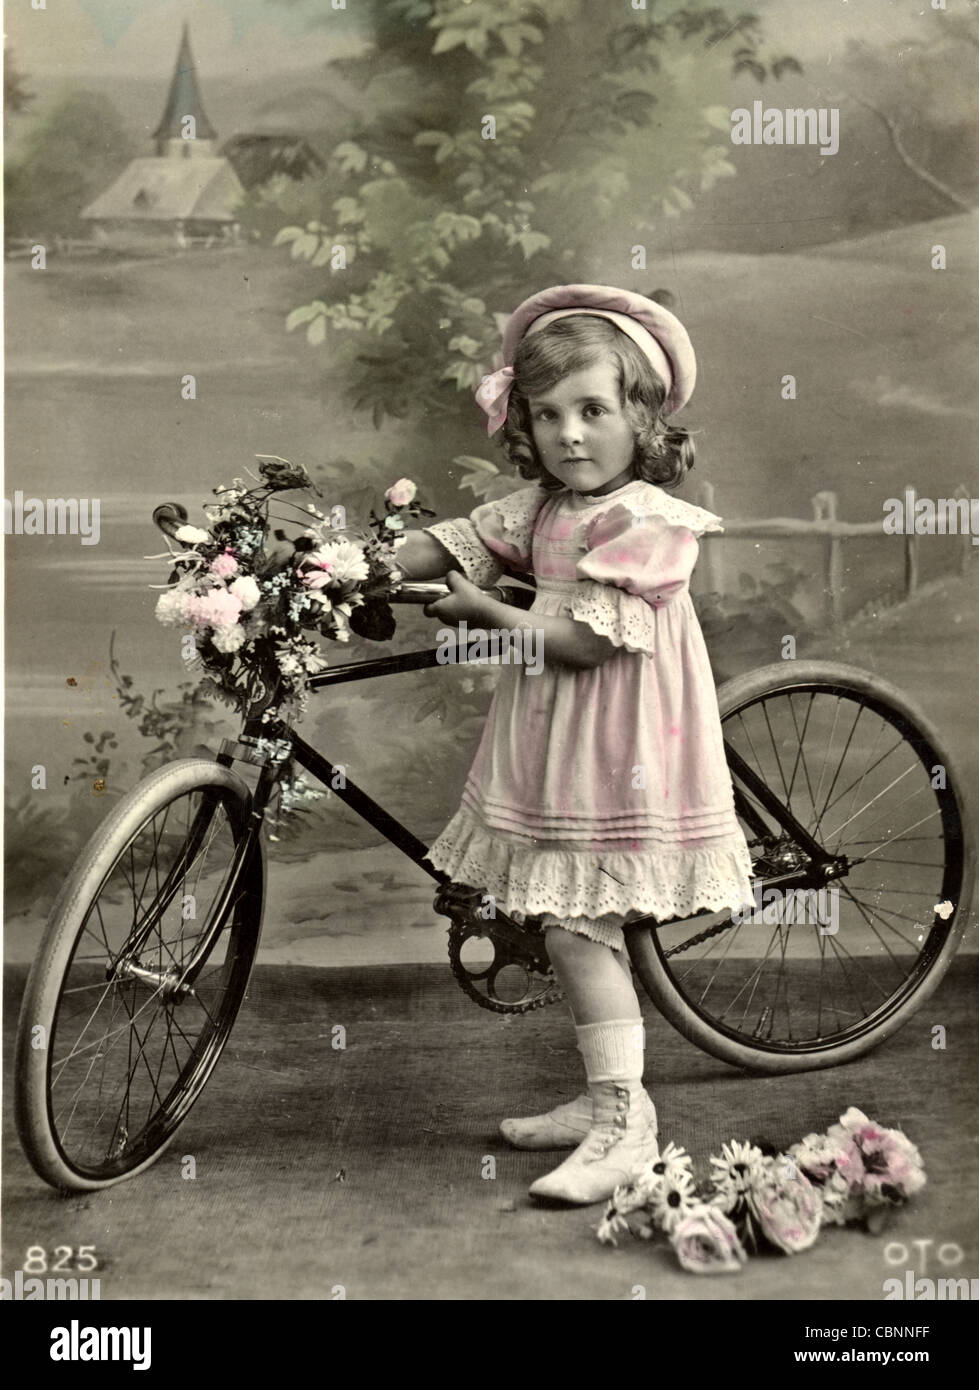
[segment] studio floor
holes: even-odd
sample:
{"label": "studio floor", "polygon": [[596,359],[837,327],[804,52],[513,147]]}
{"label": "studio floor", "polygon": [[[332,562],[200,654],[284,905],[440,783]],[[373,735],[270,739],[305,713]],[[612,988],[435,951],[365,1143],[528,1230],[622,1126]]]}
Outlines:
{"label": "studio floor", "polygon": [[[738,1275],[706,1279],[683,1273],[668,1247],[631,1240],[609,1249],[594,1238],[601,1208],[540,1209],[527,1195],[527,1185],[560,1156],[512,1151],[496,1132],[500,1116],[532,1112],[576,1093],[581,1077],[564,1005],[510,1020],[478,1010],[457,988],[446,966],[424,964],[324,969],[260,964],[225,1053],[208,1087],[169,1150],[147,1173],[100,1194],[64,1197],[45,1187],[23,1158],[10,1120],[12,1043],[24,969],[7,970],[4,1016],[4,1277],[23,1265],[27,1247],[95,1246],[102,1299],[330,1299],[393,1300],[749,1300],[810,1299],[883,1300],[883,1281],[911,1267],[919,1275],[952,1274],[936,1263],[939,1246],[962,1248],[956,1276],[979,1277],[979,1220],[972,1197],[979,1186],[976,1055],[978,958],[960,956],[937,993],[902,1031],[866,1059],[835,1069],[781,1078],[749,1077],[699,1052],[647,1008],[647,1083],[659,1110],[661,1138],[684,1144],[704,1172],[708,1155],[729,1138],[767,1138],[780,1147],[831,1123],[850,1105],[908,1133],[923,1153],[929,1177],[925,1190],[879,1235],[829,1229],[806,1255],[757,1257]],[[946,1028],[946,1050],[931,1047],[935,1024]]]}

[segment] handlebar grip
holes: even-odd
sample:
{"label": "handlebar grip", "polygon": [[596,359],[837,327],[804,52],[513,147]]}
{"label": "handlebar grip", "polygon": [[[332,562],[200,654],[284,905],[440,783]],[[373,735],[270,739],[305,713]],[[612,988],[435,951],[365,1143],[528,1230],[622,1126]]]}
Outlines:
{"label": "handlebar grip", "polygon": [[[390,597],[390,602],[397,603],[430,604],[447,595],[451,592],[447,585],[438,581],[405,581],[397,592]],[[528,611],[536,596],[536,590],[512,585],[498,585],[495,589],[503,602]]]}
{"label": "handlebar grip", "polygon": [[178,503],[173,502],[157,505],[152,514],[153,523],[171,539],[174,539],[176,530],[187,522],[188,518],[187,509]]}
{"label": "handlebar grip", "polygon": [[390,596],[390,602],[397,603],[428,604],[447,596],[451,592],[446,584],[436,581],[405,581],[401,586],[398,591]]}

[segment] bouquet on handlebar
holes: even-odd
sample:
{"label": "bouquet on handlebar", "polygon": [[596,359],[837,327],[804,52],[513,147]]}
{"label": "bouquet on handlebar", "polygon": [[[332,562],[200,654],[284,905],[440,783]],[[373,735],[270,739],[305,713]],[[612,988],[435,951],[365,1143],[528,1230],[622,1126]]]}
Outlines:
{"label": "bouquet on handlebar", "polygon": [[[311,499],[301,506],[281,495],[296,490],[319,494],[304,467],[274,456],[257,455],[261,481],[249,488],[241,478],[213,490],[218,501],[203,508],[210,524],[207,529],[187,524],[185,515],[160,518],[184,523],[164,527],[181,549],[167,552],[174,569],[155,609],[160,622],[186,629],[205,672],[203,688],[244,712],[264,704],[263,719],[272,719],[286,703],[301,713],[306,709],[308,678],[328,666],[317,637],[346,642],[352,633],[374,640],[390,640],[397,626],[388,600],[401,588],[395,553],[404,533],[404,518],[436,515],[417,503],[415,483],[401,478],[385,492],[383,516],[372,511],[366,529],[348,528],[343,507],[324,512]],[[291,537],[274,522],[306,523],[300,534]],[[282,517],[273,508],[294,508],[298,518]]]}

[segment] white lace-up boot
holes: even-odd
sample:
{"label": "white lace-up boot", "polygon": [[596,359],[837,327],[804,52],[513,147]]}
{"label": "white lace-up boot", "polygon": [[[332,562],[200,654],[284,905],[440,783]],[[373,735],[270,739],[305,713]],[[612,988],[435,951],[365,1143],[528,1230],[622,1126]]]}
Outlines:
{"label": "white lace-up boot", "polygon": [[512,1147],[529,1150],[551,1150],[576,1147],[589,1131],[592,1122],[593,1106],[589,1095],[581,1094],[572,1101],[559,1105],[547,1113],[530,1117],[504,1119],[499,1126],[501,1131]]}
{"label": "white lace-up boot", "polygon": [[641,1020],[631,1019],[584,1025],[576,1029],[588,1080],[588,1092],[593,1108],[591,1128],[580,1144],[555,1170],[534,1182],[529,1189],[532,1196],[586,1205],[608,1199],[616,1187],[628,1181],[637,1168],[659,1158],[656,1111],[642,1084],[643,1060]]}

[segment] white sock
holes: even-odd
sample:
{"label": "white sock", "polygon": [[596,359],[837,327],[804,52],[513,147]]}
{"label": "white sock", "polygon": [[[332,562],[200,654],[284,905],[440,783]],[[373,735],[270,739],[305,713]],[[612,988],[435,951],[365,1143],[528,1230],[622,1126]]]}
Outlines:
{"label": "white sock", "polygon": [[589,1084],[606,1081],[641,1082],[644,1068],[644,1030],[641,1018],[612,1020],[578,1026],[575,1030]]}

